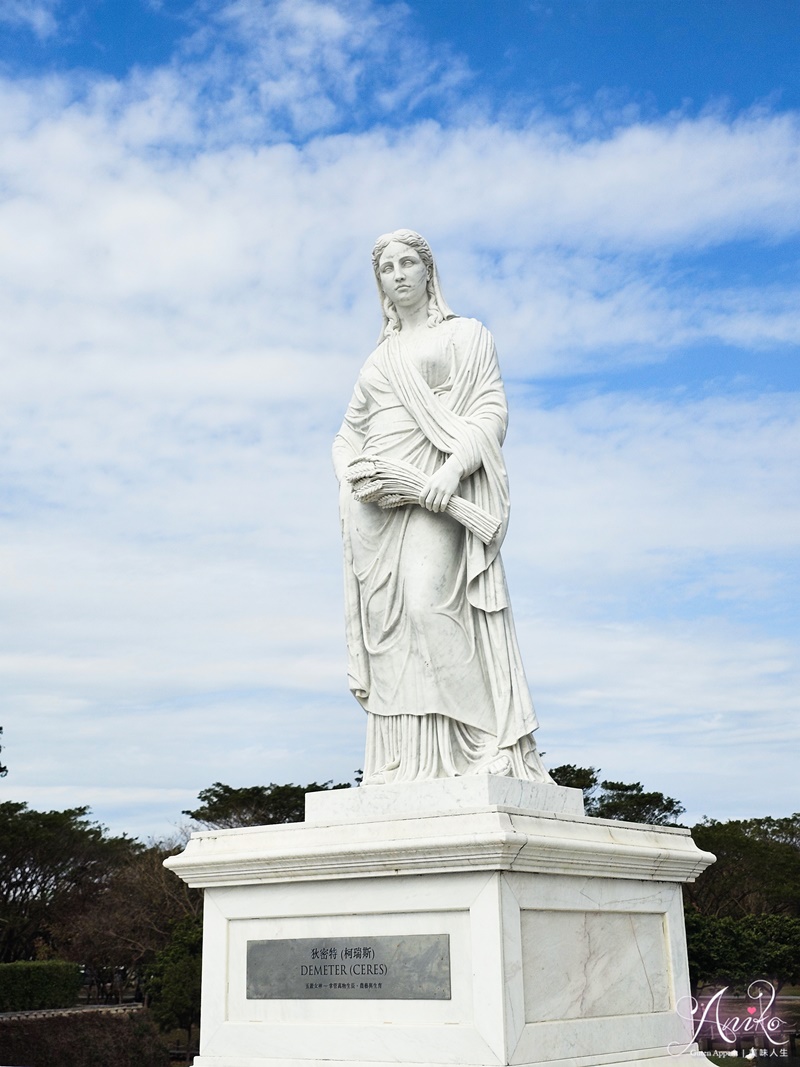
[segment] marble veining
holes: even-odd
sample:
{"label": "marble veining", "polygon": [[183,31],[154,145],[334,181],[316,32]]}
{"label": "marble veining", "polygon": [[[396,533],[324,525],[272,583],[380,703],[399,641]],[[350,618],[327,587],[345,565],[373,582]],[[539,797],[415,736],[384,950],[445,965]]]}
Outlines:
{"label": "marble veining", "polygon": [[525,1014],[528,1022],[648,1013],[668,1010],[671,1002],[663,916],[659,914],[615,912],[525,911],[521,918],[525,972]]}

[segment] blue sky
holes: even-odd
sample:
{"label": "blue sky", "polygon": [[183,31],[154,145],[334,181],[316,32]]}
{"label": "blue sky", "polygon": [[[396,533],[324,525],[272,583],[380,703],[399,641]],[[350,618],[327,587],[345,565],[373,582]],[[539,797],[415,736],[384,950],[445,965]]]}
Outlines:
{"label": "blue sky", "polygon": [[[483,0],[415,0],[404,5],[409,14],[403,23],[431,46],[466,64],[474,86],[486,89],[494,106],[507,108],[509,96],[527,109],[532,98],[566,110],[570,102],[590,99],[597,93],[645,107],[654,115],[720,100],[736,110],[761,102],[784,109],[798,107],[800,79],[796,59],[800,30],[800,17],[795,0],[772,0],[766,4],[748,0],[707,0],[701,6],[691,0],[502,0],[490,6]],[[2,59],[15,73],[83,69],[123,77],[135,67],[154,67],[168,63],[188,33],[224,5],[183,0],[130,0],[123,4],[100,0],[82,3],[12,2],[4,4],[3,19],[9,29],[3,40]],[[375,9],[389,11],[399,5],[383,0]]]}
{"label": "blue sky", "polygon": [[338,523],[328,447],[380,322],[368,257],[375,235],[403,225],[423,231],[436,251],[449,304],[489,324],[497,339],[512,412],[507,451],[514,514],[504,553],[522,650],[548,762],[598,765],[610,779],[639,780],[685,802],[688,821],[794,812],[800,678],[798,643],[800,240],[800,8],[786,0],[552,1],[235,0],[231,2],[0,0],[0,357],[3,361],[0,424],[0,722],[5,728],[3,795],[42,808],[86,804],[109,826],[143,836],[169,834],[204,786],[350,778],[362,762],[364,715],[346,691]]}

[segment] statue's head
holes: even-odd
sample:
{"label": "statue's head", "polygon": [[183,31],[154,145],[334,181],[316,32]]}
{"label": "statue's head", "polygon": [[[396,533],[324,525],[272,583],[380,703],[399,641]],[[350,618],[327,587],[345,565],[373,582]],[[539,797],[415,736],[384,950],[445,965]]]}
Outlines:
{"label": "statue's head", "polygon": [[381,235],[377,240],[372,251],[372,262],[382,307],[384,323],[378,342],[400,329],[400,321],[396,307],[384,293],[381,283],[380,272],[381,257],[391,243],[398,242],[407,246],[417,253],[427,272],[428,314],[428,326],[435,326],[454,315],[442,295],[436,266],[430,246],[422,236],[414,231],[405,229],[401,229]]}

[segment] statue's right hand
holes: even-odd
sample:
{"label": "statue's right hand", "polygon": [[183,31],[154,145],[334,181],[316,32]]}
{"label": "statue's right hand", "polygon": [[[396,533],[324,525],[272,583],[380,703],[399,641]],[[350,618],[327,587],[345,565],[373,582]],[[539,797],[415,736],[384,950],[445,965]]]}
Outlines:
{"label": "statue's right hand", "polygon": [[431,512],[438,513],[444,511],[458,488],[461,480],[459,470],[448,461],[431,476],[423,488],[419,498],[419,504]]}

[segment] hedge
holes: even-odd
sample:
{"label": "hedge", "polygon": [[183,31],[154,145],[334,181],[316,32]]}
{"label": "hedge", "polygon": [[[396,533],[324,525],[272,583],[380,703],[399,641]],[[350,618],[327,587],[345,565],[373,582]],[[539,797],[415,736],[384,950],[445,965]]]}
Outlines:
{"label": "hedge", "polygon": [[16,1067],[168,1067],[170,1058],[157,1027],[147,1011],[141,1010],[130,1012],[78,1011],[65,1015],[0,1019],[0,1064]]}
{"label": "hedge", "polygon": [[78,965],[60,961],[20,961],[0,965],[0,1012],[10,1012],[69,1007],[76,1003],[82,984],[82,975]]}

